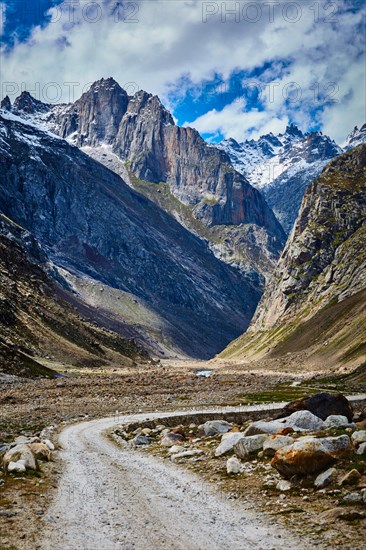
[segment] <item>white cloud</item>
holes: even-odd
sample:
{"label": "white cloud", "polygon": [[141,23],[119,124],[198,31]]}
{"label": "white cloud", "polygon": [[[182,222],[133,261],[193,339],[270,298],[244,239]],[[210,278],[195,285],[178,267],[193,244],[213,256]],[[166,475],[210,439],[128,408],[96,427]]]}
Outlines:
{"label": "white cloud", "polygon": [[[339,103],[326,108],[321,121],[337,138],[347,123],[345,115],[341,126],[337,123],[343,107],[349,121],[364,122],[360,107],[359,74],[363,67],[360,52],[363,48],[362,33],[355,31],[361,20],[362,14],[343,9],[347,4],[346,0],[339,0],[334,22],[323,22],[332,13],[320,3],[319,21],[314,21],[315,13],[311,8],[312,3],[296,3],[301,7],[302,15],[298,22],[290,23],[291,12],[282,11],[289,3],[283,0],[275,8],[273,23],[269,17],[269,7],[258,3],[262,11],[257,23],[245,21],[241,10],[239,23],[228,17],[226,23],[222,22],[220,10],[225,3],[217,2],[210,3],[219,11],[202,23],[203,11],[208,4],[199,0],[130,2],[126,21],[116,21],[111,12],[116,0],[99,0],[100,21],[92,23],[93,12],[86,10],[84,1],[75,10],[75,22],[71,24],[64,5],[51,10],[54,21],[44,28],[36,28],[27,43],[18,44],[8,53],[3,52],[2,83],[13,83],[18,90],[25,86],[42,100],[69,100],[70,83],[76,83],[74,100],[80,95],[84,86],[102,77],[113,76],[123,86],[129,85],[130,92],[141,88],[159,95],[167,101],[168,93],[179,81],[182,97],[187,87],[197,85],[198,90],[202,81],[211,79],[218,74],[227,80],[235,70],[251,70],[271,61],[272,66],[262,78],[264,82],[271,80],[279,84],[273,101],[266,100],[264,112],[254,111],[246,115],[237,103],[219,112],[210,112],[192,123],[198,128],[211,128],[212,133],[230,132],[233,137],[266,129],[276,129],[287,123],[289,116],[305,128],[311,123],[311,113],[314,106],[313,84],[318,82],[321,88],[334,81],[339,87]],[[302,89],[302,101],[287,108],[282,93],[290,81],[296,82]],[[286,71],[281,70],[279,60],[288,60],[290,64]],[[227,9],[236,3],[226,3]],[[57,89],[63,98],[56,97]],[[132,18],[139,20],[135,23],[129,22]]]}
{"label": "white cloud", "polygon": [[0,3],[0,36],[2,36],[3,35],[6,21],[6,6],[4,3]]}
{"label": "white cloud", "polygon": [[278,133],[283,130],[289,122],[287,117],[280,119],[276,117],[275,113],[269,114],[265,111],[252,110],[245,113],[245,100],[239,100],[228,105],[220,111],[214,109],[198,118],[192,123],[186,123],[185,126],[193,125],[199,132],[216,134],[219,132],[227,138],[231,137],[240,142],[245,139],[257,138],[261,135],[271,132]]}

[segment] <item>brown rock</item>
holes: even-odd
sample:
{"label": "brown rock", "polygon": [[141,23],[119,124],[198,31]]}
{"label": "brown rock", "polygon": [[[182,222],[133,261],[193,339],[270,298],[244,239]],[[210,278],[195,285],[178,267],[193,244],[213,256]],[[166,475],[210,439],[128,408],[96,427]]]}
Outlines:
{"label": "brown rock", "polygon": [[366,430],[366,419],[361,420],[360,422],[356,422],[356,425],[359,430]]}
{"label": "brown rock", "polygon": [[338,519],[345,520],[349,521],[357,519],[362,519],[366,518],[366,512],[359,510],[347,508],[338,507],[326,511],[321,514],[319,520],[320,518],[320,523],[332,523],[338,520]]}
{"label": "brown rock", "polygon": [[37,459],[42,460],[49,461],[51,458],[51,452],[49,448],[46,444],[34,442],[28,445],[30,449]]}
{"label": "brown rock", "polygon": [[282,428],[282,429],[278,431],[277,435],[281,435],[285,436],[289,434],[290,433],[294,432],[294,429],[291,427],[285,427],[287,428]]}
{"label": "brown rock", "polygon": [[270,464],[285,477],[290,477],[294,475],[303,475],[319,473],[324,470],[334,462],[339,457],[350,451],[351,447],[351,443],[348,436],[345,435],[337,437],[320,438],[310,437],[303,437],[296,440],[294,444],[280,449],[276,452]]}
{"label": "brown rock", "polygon": [[339,482],[339,485],[343,486],[346,485],[356,485],[361,477],[361,475],[357,469],[353,469],[343,476]]}

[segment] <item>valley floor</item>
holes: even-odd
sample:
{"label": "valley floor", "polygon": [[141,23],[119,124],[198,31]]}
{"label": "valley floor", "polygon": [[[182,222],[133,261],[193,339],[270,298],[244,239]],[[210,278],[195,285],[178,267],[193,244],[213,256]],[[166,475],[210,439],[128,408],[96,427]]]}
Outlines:
{"label": "valley floor", "polygon": [[[218,411],[224,406],[235,406],[276,401],[285,401],[323,389],[338,387],[348,393],[358,393],[366,389],[351,377],[337,382],[330,378],[325,382],[318,377],[326,375],[321,371],[302,371],[289,357],[288,362],[280,364],[271,362],[248,365],[225,361],[196,362],[192,361],[168,361],[123,369],[99,370],[78,369],[52,364],[46,365],[63,373],[64,377],[53,380],[28,380],[7,382],[0,385],[0,402],[2,413],[0,419],[0,441],[12,441],[16,435],[34,435],[47,425],[57,425],[57,431],[65,430],[72,434],[79,424],[68,427],[74,421],[112,417],[114,422],[121,423],[128,417],[155,411],[182,411],[193,408],[198,411],[214,405]],[[0,515],[0,529],[5,535],[6,549],[40,548],[36,534],[44,522],[54,489],[60,490],[59,480],[64,471],[64,462],[57,458],[54,462],[44,463],[40,477],[6,480],[0,500],[0,510],[14,510],[14,515]],[[90,446],[94,436],[90,431],[90,439],[79,432],[82,448],[75,447],[76,457],[87,469],[89,460],[97,461],[100,452],[103,457],[101,467],[106,477],[115,476],[118,469],[135,468],[141,484],[142,476],[152,473],[151,491],[161,475],[159,464],[149,457],[127,459],[124,452],[120,467],[109,454],[113,453],[107,440],[102,450],[101,435],[95,434],[95,449]],[[170,474],[172,483],[182,497],[182,501],[168,503],[162,496],[163,513],[176,512],[180,505],[185,511],[187,503],[181,488],[191,483],[172,470]],[[132,508],[126,518],[136,522],[137,530],[141,528],[149,502],[139,503],[136,509]],[[167,523],[163,530],[153,522],[146,528],[159,538],[169,533],[168,541],[174,540],[174,523]],[[143,548],[141,538],[134,540],[131,532],[125,545],[121,544],[115,548]],[[210,514],[199,517],[198,512],[193,510],[198,526],[203,525]],[[224,499],[223,518],[227,517],[231,508]],[[45,524],[52,530],[52,518],[48,517]],[[197,548],[206,548],[199,544],[199,530],[197,526]],[[177,545],[169,548],[179,548],[179,529],[176,534]],[[260,512],[255,521],[260,533]],[[212,511],[217,509],[217,502],[213,496]],[[65,439],[65,444],[72,448],[75,443]],[[228,536],[236,540],[235,528]],[[93,471],[98,475],[99,467],[95,462]],[[248,528],[248,540],[252,540],[252,531]],[[269,547],[277,547],[269,537]],[[243,513],[245,526],[249,518]],[[167,493],[172,490],[166,485]],[[210,529],[217,529],[213,523]],[[280,547],[286,547],[284,540]],[[264,543],[258,547],[268,547]],[[94,547],[84,546],[88,550]]]}

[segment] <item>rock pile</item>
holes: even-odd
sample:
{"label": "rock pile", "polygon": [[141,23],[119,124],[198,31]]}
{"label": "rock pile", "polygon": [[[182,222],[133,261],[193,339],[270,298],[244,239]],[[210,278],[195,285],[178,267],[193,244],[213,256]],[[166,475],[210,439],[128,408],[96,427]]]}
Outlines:
{"label": "rock pile", "polygon": [[47,438],[43,439],[40,437],[32,437],[28,438],[24,436],[19,436],[9,445],[2,446],[0,457],[4,470],[10,473],[24,473],[28,470],[38,470],[39,468],[38,461],[50,461],[52,457],[52,452],[55,448],[54,444]]}
{"label": "rock pile", "polygon": [[[327,491],[329,486],[335,486],[344,503],[364,503],[366,498],[366,480],[364,474],[366,470],[366,431],[363,422],[353,423],[353,417],[348,414],[351,409],[344,397],[338,395],[335,400],[326,399],[331,414],[326,415],[327,408],[321,401],[322,393],[307,401],[315,411],[314,402],[322,414],[322,418],[307,409],[296,410],[286,417],[257,421],[239,426],[229,423],[224,420],[211,420],[199,426],[193,424],[171,428],[161,425],[149,429],[148,436],[143,425],[130,431],[128,426],[122,426],[114,432],[115,437],[123,440],[124,444],[135,447],[137,437],[145,445],[155,445],[156,450],[176,462],[202,462],[227,458],[224,464],[226,475],[233,476],[247,475],[261,468],[266,471],[264,486],[269,487],[281,492],[288,492],[297,487],[312,487],[314,491]],[[298,400],[303,404],[307,400]]]}

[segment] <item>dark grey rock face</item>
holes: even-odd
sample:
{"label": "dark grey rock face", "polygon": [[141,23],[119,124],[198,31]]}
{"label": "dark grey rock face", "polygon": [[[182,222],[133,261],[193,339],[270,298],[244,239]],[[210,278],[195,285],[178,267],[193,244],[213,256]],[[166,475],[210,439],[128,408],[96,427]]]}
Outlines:
{"label": "dark grey rock face", "polygon": [[65,141],[4,115],[0,119],[0,203],[2,212],[17,223],[34,234],[56,264],[92,277],[107,284],[138,296],[167,321],[169,334],[165,335],[175,342],[183,352],[196,357],[206,358],[217,352],[247,327],[260,296],[238,272],[216,259],[204,243],[154,204],[128,187],[121,178]]}
{"label": "dark grey rock face", "polygon": [[87,145],[92,146],[101,142],[108,143],[108,144],[113,142],[123,116],[127,110],[128,100],[128,94],[112,79],[102,80],[91,85],[91,89],[72,105],[61,111],[54,114],[54,122],[57,126],[59,135],[63,137],[67,137],[73,134],[75,135],[74,143],[79,146]]}
{"label": "dark grey rock face", "polygon": [[112,78],[96,82],[83,96],[72,105],[66,106],[62,109],[58,107],[50,114],[49,119],[54,131],[64,138],[69,138],[78,146],[88,145],[93,146],[103,143],[111,144],[115,153],[122,159],[127,161],[132,172],[140,179],[155,183],[167,182],[172,192],[178,199],[194,208],[194,215],[208,225],[232,225],[252,223],[265,228],[278,241],[278,252],[284,244],[284,232],[261,194],[250,185],[244,176],[234,170],[226,153],[208,145],[195,129],[177,127],[171,115],[164,107],[157,96],[140,91],[130,98],[126,93]]}
{"label": "dark grey rock face", "polygon": [[30,93],[25,91],[18,97],[17,97],[14,103],[14,110],[19,112],[28,114],[43,113],[47,113],[52,109],[52,105],[46,104],[32,97]]}
{"label": "dark grey rock face", "polygon": [[10,111],[12,107],[11,102],[9,96],[7,96],[3,98],[0,105],[0,108],[6,110],[6,111]]}

